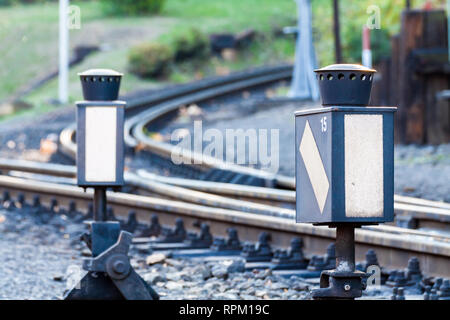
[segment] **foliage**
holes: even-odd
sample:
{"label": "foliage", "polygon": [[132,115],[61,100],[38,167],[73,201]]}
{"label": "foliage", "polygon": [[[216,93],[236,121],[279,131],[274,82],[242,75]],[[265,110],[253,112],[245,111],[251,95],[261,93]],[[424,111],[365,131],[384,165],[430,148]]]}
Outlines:
{"label": "foliage", "polygon": [[0,7],[4,6],[8,6],[17,4],[21,3],[22,4],[26,4],[41,3],[53,1],[57,1],[55,0],[0,0]]}
{"label": "foliage", "polygon": [[134,15],[157,14],[162,10],[166,0],[101,0],[103,10],[106,14],[111,15]]}
{"label": "foliage", "polygon": [[15,3],[17,2],[14,0],[0,0],[0,7],[3,6],[8,6]]}
{"label": "foliage", "polygon": [[173,59],[173,52],[167,45],[160,43],[144,43],[130,49],[128,60],[129,60],[129,71],[132,73],[141,77],[157,77],[166,73],[168,65]]}
{"label": "foliage", "polygon": [[[391,48],[390,41],[390,37],[386,29],[372,29],[371,32],[371,45],[373,64],[375,65],[379,63],[382,59],[389,56]],[[360,62],[362,59],[362,37],[352,37],[347,40],[345,48],[346,52],[346,60],[354,62]]]}
{"label": "foliage", "polygon": [[258,36],[256,41],[253,42],[237,51],[235,57],[231,59],[225,59],[215,55],[211,55],[208,59],[191,59],[170,64],[168,77],[171,82],[183,82],[192,81],[193,77],[198,79],[204,77],[221,74],[226,74],[233,71],[247,69],[253,66],[270,65],[280,64],[280,62],[293,62],[292,58],[294,54],[295,46],[295,42],[289,37],[278,38],[269,36]]}
{"label": "foliage", "polygon": [[189,63],[197,63],[190,58],[198,58],[205,57],[209,51],[209,43],[207,35],[196,28],[192,27],[181,30],[177,29],[161,37],[158,42],[145,43],[135,46],[130,51],[129,58],[129,70],[140,77],[149,78],[155,78],[167,73],[168,69],[173,67],[173,62],[179,62],[189,60]]}
{"label": "foliage", "polygon": [[165,16],[183,19],[183,27],[189,25],[193,25],[208,33],[225,32],[239,32],[245,29],[254,29],[263,33],[269,32],[275,27],[282,27],[296,23],[296,5],[294,0],[168,0],[162,12]]}
{"label": "foliage", "polygon": [[[376,63],[381,59],[390,54],[390,37],[400,31],[401,13],[405,6],[405,0],[361,0],[357,1],[339,0],[340,11],[341,41],[343,58],[345,62],[361,62],[361,46],[362,28],[371,16],[372,12],[368,13],[369,6],[374,5],[380,9],[380,29],[375,29],[371,30],[371,45],[374,63]],[[314,43],[319,60],[319,65],[326,65],[334,62],[333,10],[333,1],[329,0],[312,0]],[[415,8],[421,8],[427,0],[416,0],[412,2]],[[431,2],[434,7],[443,7],[445,0],[432,0]]]}
{"label": "foliage", "polygon": [[[295,0],[166,0],[158,18],[143,16],[128,16],[104,17],[102,2],[119,0],[70,0],[71,4],[80,6],[82,13],[82,28],[78,30],[71,30],[71,45],[79,44],[97,36],[88,34],[94,30],[110,30],[140,27],[149,31],[143,36],[150,41],[154,39],[153,35],[168,32],[167,27],[176,27],[179,32],[192,26],[206,33],[239,32],[250,28],[265,36],[264,41],[256,40],[245,50],[238,52],[236,59],[230,61],[214,57],[207,59],[190,59],[169,63],[166,80],[180,82],[217,74],[221,74],[258,65],[277,64],[288,61],[293,62],[295,41],[293,37],[271,37],[273,30],[286,26],[294,26],[297,22],[297,12]],[[3,65],[11,67],[0,69],[0,100],[6,99],[16,93],[39,75],[54,69],[58,60],[58,2],[41,0],[0,0],[0,4],[17,4],[9,7],[0,7],[0,36],[1,40],[0,51]],[[372,46],[375,61],[389,52],[388,38],[399,31],[401,14],[405,4],[405,0],[339,0],[341,23],[341,36],[344,62],[360,62],[360,53],[361,29],[368,19],[367,8],[373,4],[380,7],[381,15],[381,30],[372,32]],[[139,32],[133,33],[121,42],[121,37],[115,32],[108,32],[100,38],[107,43],[119,41],[119,45],[112,45],[110,50],[103,50],[90,56],[79,65],[70,68],[70,100],[75,101],[81,97],[81,90],[77,73],[89,68],[102,67],[125,71],[129,65],[129,46],[142,40]],[[333,22],[332,0],[311,0],[313,15],[313,38],[319,65],[334,63]],[[25,97],[26,101],[36,106],[33,112],[40,112],[55,107],[48,102],[57,96],[58,79],[56,78]],[[145,79],[127,73],[121,83],[121,92],[126,93],[162,84],[161,80]],[[415,8],[421,8],[425,0],[415,0],[411,2]],[[445,7],[445,0],[432,0],[434,6]],[[39,1],[39,3],[22,5],[21,1]],[[130,0],[120,0],[127,4]]]}
{"label": "foliage", "polygon": [[194,27],[190,27],[179,30],[178,28],[174,31],[162,37],[161,40],[169,45],[174,53],[176,61],[181,61],[189,58],[196,57],[200,57],[204,56],[208,53],[209,49],[209,40],[207,35],[198,29]]}

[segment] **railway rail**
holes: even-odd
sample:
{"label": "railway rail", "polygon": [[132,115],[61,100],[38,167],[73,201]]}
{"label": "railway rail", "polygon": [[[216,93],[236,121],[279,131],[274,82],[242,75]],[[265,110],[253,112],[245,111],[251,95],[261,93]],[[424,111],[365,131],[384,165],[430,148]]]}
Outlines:
{"label": "railway rail", "polygon": [[[137,189],[142,193],[156,195],[160,197],[211,206],[265,215],[283,217],[293,219],[295,214],[293,209],[295,204],[295,192],[288,190],[283,190],[268,188],[202,181],[161,176],[138,169],[137,174],[126,172],[125,179],[128,185]],[[396,215],[402,217],[407,216],[418,221],[419,229],[432,227],[446,234],[449,230],[450,212],[449,205],[445,203],[395,195],[394,208]],[[75,178],[76,170],[75,166],[49,164],[26,161],[0,159],[0,170],[6,171],[25,172],[58,177]]]}
{"label": "railway rail", "polygon": [[[174,225],[177,218],[183,218],[185,226],[196,226],[200,222],[209,224],[212,235],[224,237],[228,228],[235,228],[238,232],[241,240],[256,242],[261,232],[266,232],[271,235],[272,245],[279,248],[287,248],[293,237],[302,237],[306,252],[310,255],[323,253],[335,237],[335,231],[326,227],[316,227],[304,224],[296,224],[293,219],[257,214],[208,206],[161,198],[116,192],[108,192],[109,204],[114,210],[117,216],[126,218],[128,211],[133,210],[140,221],[149,222],[151,214],[156,214],[163,225]],[[370,249],[376,250],[380,264],[394,268],[404,268],[411,257],[415,256],[420,260],[423,272],[431,276],[449,277],[448,259],[450,258],[450,238],[444,235],[435,236],[419,231],[389,226],[366,226],[356,231],[356,257],[360,260],[364,260],[364,254]],[[26,202],[31,206],[31,200],[38,196],[42,205],[50,205],[73,210],[73,201],[80,208],[87,212],[88,204],[91,203],[92,193],[78,187],[8,176],[0,176],[0,190],[7,193],[9,201],[21,206]]]}
{"label": "railway rail", "polygon": [[[295,178],[271,174],[262,170],[236,165],[214,158],[209,158],[194,152],[182,153],[182,157],[189,157],[186,163],[192,163],[195,168],[208,173],[204,174],[200,179],[184,179],[158,176],[154,174],[150,176],[149,182],[134,183],[144,189],[161,194],[168,192],[188,201],[201,197],[200,193],[193,194],[186,189],[222,196],[224,198],[216,198],[218,206],[224,205],[229,209],[240,209],[230,197],[255,202],[261,202],[267,206],[277,205],[277,215],[289,217],[293,212],[286,212],[285,208],[293,209],[295,202],[295,192],[288,189],[295,189]],[[242,72],[225,77],[208,80],[202,80],[178,89],[170,88],[158,95],[141,98],[137,100],[131,100],[128,104],[127,118],[125,122],[125,141],[128,147],[139,150],[143,150],[164,157],[168,163],[175,146],[155,140],[147,136],[144,129],[165,115],[177,110],[180,106],[201,101],[247,88],[285,79],[290,77],[290,65],[257,69],[249,73]],[[448,224],[450,213],[450,205],[438,202],[395,195],[395,208],[398,218],[398,223],[404,226],[416,228],[435,228],[446,232],[450,231]],[[60,150],[70,157],[74,158],[76,150],[74,127],[69,127],[60,134]],[[257,188],[262,186],[267,187],[280,187],[289,190],[282,190],[274,188]],[[262,212],[257,207],[249,205],[255,212]],[[169,186],[185,188],[168,190]],[[165,188],[161,185],[154,187],[159,183],[166,184]],[[148,174],[141,172],[144,177],[149,178]],[[204,196],[199,202],[207,201]],[[269,213],[274,209],[266,208]],[[194,160],[201,158],[202,162]],[[184,170],[190,170],[188,165]]]}
{"label": "railway rail", "polygon": [[[183,179],[149,174],[143,170],[133,173],[126,173],[126,183],[136,188],[142,193],[204,207],[244,213],[253,218],[262,217],[269,219],[282,219],[287,223],[293,223],[295,198],[295,192],[290,190],[295,188],[295,179],[291,177],[276,175],[260,170],[236,165],[214,158],[207,158],[194,152],[182,153],[186,163],[202,163],[193,167],[205,173],[198,179]],[[175,146],[152,139],[145,133],[145,129],[163,117],[177,110],[180,106],[196,103],[241,90],[290,78],[291,74],[291,66],[262,68],[249,73],[240,73],[221,78],[216,78],[211,81],[205,80],[183,87],[179,90],[171,88],[161,94],[129,101],[126,113],[125,130],[125,144],[134,151],[144,150],[160,157],[168,162]],[[434,239],[443,243],[444,247],[448,245],[448,239],[450,208],[448,204],[396,195],[394,205],[398,221],[404,226],[415,227],[417,230],[408,230],[394,226],[368,226],[358,231],[385,233],[387,239],[393,234]],[[60,136],[61,151],[73,158],[76,151],[74,126],[63,131]],[[323,240],[305,240],[305,247],[312,252],[323,251],[325,244]],[[283,234],[293,235],[279,227],[274,238],[275,244],[287,246],[289,242]],[[388,265],[405,264],[414,247],[422,247],[417,241],[411,248],[410,254],[401,253],[390,256],[403,257],[402,262],[388,261],[382,258]],[[360,243],[358,247],[368,248],[380,242],[370,237],[364,244]],[[385,244],[390,246],[390,250],[402,250],[388,239]],[[443,266],[448,265],[448,256],[441,261]],[[423,264],[428,265],[428,258],[422,256]],[[272,234],[276,231],[267,224],[268,231]],[[302,236],[315,237],[303,230]],[[329,236],[334,237],[333,230],[327,229]],[[253,237],[245,240],[256,240],[256,232]],[[388,253],[379,249],[381,256]],[[195,161],[197,157],[202,157],[202,161]],[[214,221],[213,226],[221,224]],[[430,255],[434,256],[433,251],[429,251]],[[194,169],[188,166],[185,170]],[[246,230],[252,229],[246,225]],[[427,231],[431,229],[439,231]],[[424,254],[429,248],[420,254]]]}
{"label": "railway rail", "polygon": [[[126,222],[134,218],[126,214],[134,210],[141,223],[148,223],[155,214],[164,226],[175,225],[177,218],[182,218],[189,231],[195,231],[200,222],[208,224],[214,237],[226,237],[228,228],[233,228],[238,232],[240,240],[256,242],[263,231],[269,234],[273,248],[287,248],[294,237],[301,237],[308,257],[323,254],[335,237],[334,229],[294,223],[295,192],[291,190],[296,186],[292,177],[273,175],[263,171],[231,164],[215,159],[207,159],[206,165],[195,168],[205,173],[202,180],[188,179],[161,176],[141,170],[125,173],[126,185],[135,189],[139,194],[108,192],[109,204],[116,214]],[[394,269],[404,269],[411,257],[417,257],[425,274],[431,276],[450,277],[450,240],[448,225],[450,218],[450,204],[395,195],[395,211],[397,216],[415,220],[415,230],[391,225],[362,227],[356,231],[356,259],[363,261],[367,250],[374,249],[381,265]],[[125,141],[132,150],[144,150],[162,157],[169,158],[174,146],[151,139],[144,134],[144,129],[154,121],[177,110],[180,106],[209,99],[248,88],[286,79],[291,76],[291,66],[256,70],[251,74],[233,75],[166,90],[158,94],[131,100],[128,104],[125,128]],[[75,205],[87,214],[92,195],[73,185],[76,170],[73,166],[57,165],[0,159],[0,170],[4,175],[0,176],[0,189],[4,194],[3,200],[18,206],[32,205],[29,199],[35,199],[39,196],[39,202],[55,208],[56,204],[62,213],[75,209]],[[74,125],[62,131],[60,135],[59,150],[74,159],[76,150]],[[230,173],[225,181],[208,181],[208,172]],[[62,178],[63,183],[48,182],[53,181],[58,182],[57,178]],[[190,157],[200,156],[191,152]]]}

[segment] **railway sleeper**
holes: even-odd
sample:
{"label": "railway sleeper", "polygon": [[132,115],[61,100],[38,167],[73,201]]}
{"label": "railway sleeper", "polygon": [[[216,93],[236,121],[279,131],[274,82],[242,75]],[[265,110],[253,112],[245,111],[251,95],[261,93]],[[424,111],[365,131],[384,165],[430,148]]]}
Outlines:
{"label": "railway sleeper", "polygon": [[397,215],[399,214],[395,215],[395,221],[397,226],[399,227],[411,229],[417,229],[419,225],[419,223],[417,219],[409,215]]}
{"label": "railway sleeper", "polygon": [[206,181],[211,181],[225,183],[239,184],[252,186],[265,187],[269,187],[274,185],[276,183],[271,179],[267,179],[251,175],[220,169],[211,169],[199,179],[201,180]]}
{"label": "railway sleeper", "polygon": [[[160,225],[156,214],[152,215],[148,226],[137,221],[136,212],[130,211],[126,222],[122,221],[121,226],[132,228],[137,235],[160,236],[156,241],[148,242],[150,248],[155,249],[157,245],[162,245],[172,252],[173,257],[188,257],[192,258],[209,256],[213,259],[224,257],[228,259],[239,260],[246,259],[245,268],[235,268],[242,271],[247,270],[270,270],[274,273],[286,277],[298,276],[304,278],[314,278],[319,276],[321,271],[335,269],[335,250],[334,243],[330,244],[325,255],[321,256],[314,255],[307,259],[302,250],[303,244],[301,238],[292,239],[290,248],[286,250],[280,249],[272,250],[270,243],[270,233],[262,232],[256,244],[247,243],[242,246],[236,230],[232,227],[227,230],[228,238],[215,238],[211,235],[208,224],[202,223],[200,227],[200,234],[188,233],[184,227],[183,219],[177,217],[174,228]],[[450,300],[450,290],[449,279],[427,277],[422,274],[419,260],[413,256],[408,262],[408,266],[402,270],[386,270],[381,267],[381,284],[393,288],[391,299],[400,300],[404,299],[405,290],[415,290],[422,293],[425,300]],[[27,202],[24,193],[18,193],[17,199],[13,199],[8,191],[4,191],[1,198],[1,203],[4,209],[12,211],[26,209],[35,215],[45,215],[51,218],[62,214],[75,221],[85,221],[92,218],[92,204],[89,204],[86,213],[81,212],[74,201],[69,202],[67,209],[60,207],[56,198],[51,198],[49,207],[43,206],[38,195],[33,196],[31,204]],[[379,266],[378,260],[374,250],[368,250],[364,261],[357,264],[357,269],[367,273],[370,266]],[[120,221],[115,216],[112,208],[108,208],[108,218]],[[89,248],[89,239],[83,236],[86,243]],[[140,242],[138,237],[136,243]],[[196,243],[201,243],[200,247]]]}

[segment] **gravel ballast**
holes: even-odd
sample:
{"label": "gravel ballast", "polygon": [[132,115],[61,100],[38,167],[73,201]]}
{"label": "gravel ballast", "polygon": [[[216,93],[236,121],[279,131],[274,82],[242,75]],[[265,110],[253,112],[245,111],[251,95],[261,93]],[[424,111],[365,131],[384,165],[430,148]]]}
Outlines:
{"label": "gravel ballast", "polygon": [[[87,230],[86,224],[77,221],[79,216],[72,220],[61,214],[50,214],[44,209],[38,214],[28,209],[0,209],[0,275],[0,299],[25,299],[29,300],[62,299],[65,291],[85,273],[81,268],[83,258],[90,255],[86,245],[79,240],[80,235]],[[161,300],[195,300],[200,299],[211,300],[268,300],[277,299],[296,300],[311,299],[310,290],[318,287],[318,278],[304,279],[297,276],[283,277],[268,269],[258,269],[246,270],[244,260],[238,256],[230,257],[214,260],[207,256],[195,259],[174,257],[174,251],[152,252],[148,244],[131,245],[130,254],[132,267],[159,293]],[[364,292],[363,299],[387,299],[393,290],[383,285],[380,289],[370,288]],[[417,289],[412,288],[406,291],[409,295],[414,294],[419,298]]]}
{"label": "gravel ballast", "polygon": [[[72,221],[64,215],[52,215],[42,212],[38,215],[28,209],[22,210],[17,209],[9,210],[0,209],[0,275],[0,299],[61,299],[71,280],[86,273],[80,267],[88,249],[79,239],[80,235],[88,229],[85,224]],[[166,252],[155,264],[148,265],[146,261],[152,253],[148,245],[136,245],[130,249],[131,262],[135,269],[160,295],[162,299],[224,299],[228,300],[241,299],[307,299],[309,285],[299,278],[286,279],[272,275],[269,270],[251,271],[243,272],[244,260],[231,261],[233,260],[209,261],[170,258],[170,252]],[[45,223],[41,218],[45,216]]]}

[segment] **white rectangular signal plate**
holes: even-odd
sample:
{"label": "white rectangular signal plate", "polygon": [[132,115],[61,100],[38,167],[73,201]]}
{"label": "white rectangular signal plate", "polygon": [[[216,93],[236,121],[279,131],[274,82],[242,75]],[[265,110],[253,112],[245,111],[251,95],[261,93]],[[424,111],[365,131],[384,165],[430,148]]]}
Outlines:
{"label": "white rectangular signal plate", "polygon": [[116,160],[117,126],[117,107],[87,107],[85,115],[86,119],[85,128],[85,180],[88,182],[114,182],[116,179]]}
{"label": "white rectangular signal plate", "polygon": [[345,215],[348,217],[383,217],[384,198],[383,163],[383,115],[346,114],[344,118],[345,150]]}

